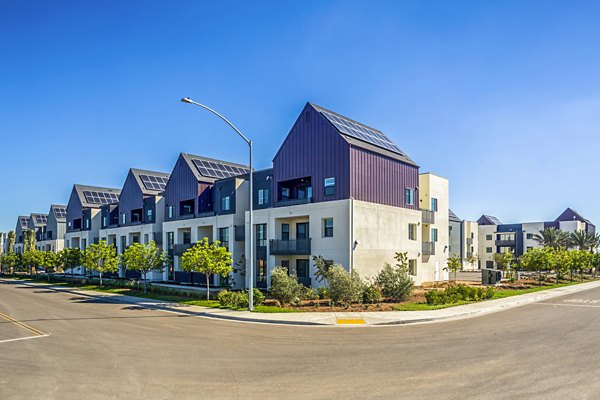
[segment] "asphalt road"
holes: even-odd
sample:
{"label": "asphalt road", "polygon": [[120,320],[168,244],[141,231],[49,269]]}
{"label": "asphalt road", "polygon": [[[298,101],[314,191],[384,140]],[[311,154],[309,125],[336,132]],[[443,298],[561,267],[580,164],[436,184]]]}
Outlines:
{"label": "asphalt road", "polygon": [[287,399],[600,399],[600,288],[476,318],[430,324],[384,327],[304,327],[254,324],[220,321],[138,308],[123,304],[107,303],[75,294],[0,282],[0,399]]}

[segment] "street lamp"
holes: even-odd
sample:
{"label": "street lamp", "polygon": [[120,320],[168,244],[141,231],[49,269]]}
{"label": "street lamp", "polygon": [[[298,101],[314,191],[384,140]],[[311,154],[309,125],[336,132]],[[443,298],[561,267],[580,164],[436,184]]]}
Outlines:
{"label": "street lamp", "polygon": [[182,102],[197,105],[207,110],[216,115],[229,125],[249,146],[249,193],[249,215],[250,237],[249,262],[248,274],[249,278],[249,305],[248,310],[251,311],[254,309],[253,304],[253,295],[254,279],[253,266],[254,262],[253,257],[253,200],[253,181],[252,158],[252,141],[247,138],[228,120],[222,115],[216,111],[202,104],[196,102],[187,97],[181,99]]}

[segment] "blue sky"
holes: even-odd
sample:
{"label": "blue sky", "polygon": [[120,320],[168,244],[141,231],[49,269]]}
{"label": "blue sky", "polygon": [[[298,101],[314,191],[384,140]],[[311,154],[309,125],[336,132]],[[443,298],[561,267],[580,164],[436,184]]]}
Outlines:
{"label": "blue sky", "polygon": [[50,203],[66,203],[73,183],[121,187],[129,167],[170,172],[180,151],[245,163],[247,147],[223,123],[205,111],[178,102],[187,95],[221,111],[255,142],[256,166],[266,168],[307,100],[382,130],[426,170],[450,179],[451,207],[461,218],[474,219],[487,212],[506,222],[553,220],[568,205],[600,224],[600,213],[595,200],[600,197],[597,181],[600,116],[600,33],[599,2],[453,1],[345,1],[203,2],[113,1],[63,2],[2,0],[0,4],[0,168],[2,179],[0,206],[0,231],[14,229],[17,215],[48,211]]}

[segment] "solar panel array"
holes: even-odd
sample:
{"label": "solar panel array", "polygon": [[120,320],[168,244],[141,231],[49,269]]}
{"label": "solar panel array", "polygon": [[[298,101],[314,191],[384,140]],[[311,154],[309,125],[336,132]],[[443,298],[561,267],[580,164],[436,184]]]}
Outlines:
{"label": "solar panel array", "polygon": [[46,224],[48,220],[48,216],[46,215],[41,214],[37,214],[33,216],[36,224]]}
{"label": "solar panel array", "polygon": [[118,194],[116,193],[104,191],[83,191],[84,196],[87,202],[91,204],[110,204],[118,202]]}
{"label": "solar panel array", "polygon": [[331,113],[324,110],[320,110],[320,112],[342,133],[374,145],[391,151],[401,155],[405,155],[402,151],[381,132],[377,131]]}
{"label": "solar panel array", "polygon": [[222,179],[245,174],[250,170],[243,168],[216,161],[211,161],[199,159],[192,159],[194,164],[202,176],[217,179]]}
{"label": "solar panel array", "polygon": [[146,189],[151,190],[164,191],[169,178],[167,177],[148,175],[140,175],[140,178]]}
{"label": "solar panel array", "polygon": [[25,217],[21,218],[20,219],[20,223],[22,227],[28,227],[29,222],[29,218]]}
{"label": "solar panel array", "polygon": [[66,208],[60,207],[55,207],[54,210],[55,217],[58,219],[61,219],[66,218],[67,211]]}

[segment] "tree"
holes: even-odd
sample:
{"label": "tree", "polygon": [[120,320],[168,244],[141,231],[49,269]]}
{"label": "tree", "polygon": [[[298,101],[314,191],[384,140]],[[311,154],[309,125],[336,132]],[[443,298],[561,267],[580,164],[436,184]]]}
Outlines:
{"label": "tree", "polygon": [[210,300],[210,276],[215,274],[222,275],[228,274],[233,270],[232,263],[231,253],[227,251],[227,247],[220,246],[220,242],[216,240],[213,244],[209,244],[208,239],[205,238],[186,251],[181,258],[181,264],[183,269],[188,272],[194,271],[203,273],[206,277],[207,293],[207,300]]}
{"label": "tree", "polygon": [[48,282],[50,282],[52,274],[56,272],[60,268],[61,264],[61,260],[56,253],[49,251],[44,251],[46,252],[41,252],[40,265],[45,268],[48,278]]}
{"label": "tree", "polygon": [[505,270],[507,273],[507,275],[512,276],[511,267],[512,261],[513,263],[514,255],[508,250],[506,250],[505,253],[496,253],[492,256],[495,262],[499,268]]}
{"label": "tree", "polygon": [[325,285],[329,285],[328,284],[331,268],[332,266],[326,262],[324,258],[320,255],[318,256],[313,256],[313,262],[315,266],[315,279],[319,282],[324,282]]}
{"label": "tree", "polygon": [[35,232],[33,229],[27,229],[23,234],[23,251],[24,253],[30,251],[35,250],[36,243],[36,239]]}
{"label": "tree", "polygon": [[535,248],[529,250],[525,253],[519,258],[519,262],[522,268],[528,271],[536,272],[538,276],[538,280],[541,281],[541,271],[551,269],[550,264],[550,254],[552,250],[548,248]]}
{"label": "tree", "polygon": [[340,304],[348,306],[352,303],[356,303],[362,301],[363,283],[358,273],[354,270],[350,273],[345,270],[341,265],[336,265],[331,268],[331,272],[329,276],[329,293],[334,304]]}
{"label": "tree", "polygon": [[479,263],[479,259],[478,254],[473,254],[466,258],[467,263],[471,264],[472,265],[477,265],[477,267]]}
{"label": "tree", "polygon": [[7,249],[7,253],[13,253],[14,249],[14,246],[16,242],[16,235],[14,231],[9,231],[7,234],[7,243],[8,247]]}
{"label": "tree", "polygon": [[288,270],[286,268],[278,266],[273,269],[271,273],[271,295],[283,305],[290,304],[294,304],[299,302],[302,296],[303,290],[303,285],[298,282],[297,278],[293,276],[289,276]]}
{"label": "tree", "polygon": [[454,280],[456,283],[457,271],[461,269],[462,265],[461,258],[457,255],[453,255],[448,258],[447,263],[447,268],[449,271],[454,273]]}
{"label": "tree", "polygon": [[114,272],[118,271],[119,259],[115,246],[112,244],[108,246],[106,240],[102,240],[98,243],[91,244],[83,254],[83,264],[86,268],[97,271],[100,277],[100,286],[103,287],[103,274],[109,272]]}
{"label": "tree", "polygon": [[571,262],[571,268],[575,270],[580,272],[581,279],[583,277],[583,271],[590,268],[590,253],[584,250],[572,250],[568,252]]}
{"label": "tree", "polygon": [[31,249],[21,255],[21,263],[23,267],[27,268],[29,275],[33,275],[33,272],[36,271],[37,266],[40,266],[43,261],[43,252],[33,249]]}
{"label": "tree", "polygon": [[558,283],[561,277],[572,269],[572,260],[570,256],[569,251],[562,249],[554,249],[550,254],[550,264],[554,265],[554,269],[556,273],[556,282]]}
{"label": "tree", "polygon": [[74,269],[82,265],[82,258],[83,260],[82,252],[77,248],[65,248],[59,252],[57,256],[58,261],[64,270],[71,269],[71,276],[73,277],[74,273]]}
{"label": "tree", "polygon": [[122,264],[128,269],[138,271],[141,273],[143,279],[144,293],[147,293],[147,273],[153,270],[163,271],[168,262],[168,257],[166,252],[157,248],[155,242],[151,241],[150,243],[143,245],[139,243],[135,243],[127,248],[122,255]]}
{"label": "tree", "polygon": [[8,268],[8,273],[13,275],[15,267],[17,266],[19,261],[18,256],[13,252],[11,251],[6,253],[2,254],[1,262],[1,266],[3,271],[6,271],[6,268]]}
{"label": "tree", "polygon": [[550,247],[555,249],[562,248],[566,248],[570,245],[569,234],[558,229],[554,227],[549,227],[542,230],[540,230],[538,234],[533,235],[533,239],[541,245],[545,247]]}

